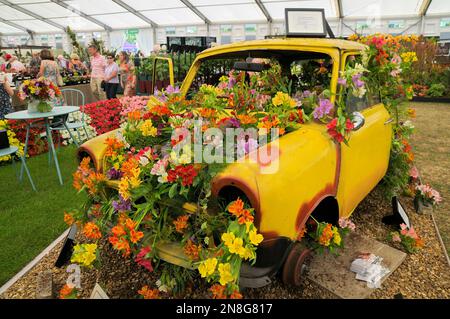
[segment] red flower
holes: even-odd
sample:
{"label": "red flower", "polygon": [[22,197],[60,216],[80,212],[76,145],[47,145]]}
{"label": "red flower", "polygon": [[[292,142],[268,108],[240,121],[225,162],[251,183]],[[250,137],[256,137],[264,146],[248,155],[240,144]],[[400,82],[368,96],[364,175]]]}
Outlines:
{"label": "red flower", "polygon": [[151,260],[147,259],[147,257],[146,257],[151,251],[151,247],[145,247],[141,249],[141,250],[138,254],[135,259],[135,262],[142,266],[151,272],[153,271]]}
{"label": "red flower", "polygon": [[337,126],[338,120],[339,119],[335,118],[329,122],[327,126],[328,132],[328,133],[333,139],[339,143],[343,142],[344,138],[344,137],[341,133],[336,130]]}

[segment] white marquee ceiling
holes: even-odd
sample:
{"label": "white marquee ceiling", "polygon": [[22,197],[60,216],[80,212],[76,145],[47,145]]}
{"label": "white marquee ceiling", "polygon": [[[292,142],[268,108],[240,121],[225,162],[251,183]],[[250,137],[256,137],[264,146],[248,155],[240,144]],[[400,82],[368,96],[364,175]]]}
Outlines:
{"label": "white marquee ceiling", "polygon": [[284,8],[300,7],[305,8],[324,8],[327,18],[372,18],[432,15],[450,15],[450,0],[226,0],[94,0],[0,0],[0,34],[11,34],[28,32],[47,33],[62,32],[68,25],[77,32],[90,31],[112,30],[147,27],[208,24],[221,24],[243,22],[258,22],[284,20]]}

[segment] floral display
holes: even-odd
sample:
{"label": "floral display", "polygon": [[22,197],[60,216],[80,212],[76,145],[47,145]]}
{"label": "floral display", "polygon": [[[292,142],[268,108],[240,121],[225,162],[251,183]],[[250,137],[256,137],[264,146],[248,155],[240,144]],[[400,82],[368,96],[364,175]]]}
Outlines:
{"label": "floral display", "polygon": [[52,107],[50,104],[50,101],[60,98],[62,94],[60,90],[57,85],[52,82],[48,79],[42,77],[38,79],[26,80],[22,83],[19,89],[19,98],[23,100],[34,101],[38,101],[37,108],[36,110],[39,112],[47,112],[51,111]]}
{"label": "floral display", "polygon": [[410,137],[413,132],[413,127],[407,124],[403,119],[404,116],[408,116],[407,103],[402,103],[413,97],[414,89],[412,85],[404,81],[409,75],[414,65],[418,60],[415,52],[410,49],[412,44],[415,44],[419,39],[415,36],[394,36],[387,34],[377,34],[360,37],[353,35],[350,39],[366,44],[368,47],[363,56],[363,60],[364,68],[371,74],[376,74],[376,76],[367,77],[368,87],[373,87],[376,91],[380,93],[381,101],[387,108],[394,120],[393,125],[393,137],[391,155],[388,171],[383,181],[383,186],[386,196],[389,197],[407,190],[409,178],[409,172],[414,156],[409,141]]}
{"label": "floral display", "polygon": [[332,253],[338,254],[337,249],[344,247],[344,239],[349,231],[354,231],[356,227],[354,223],[351,220],[342,218],[339,221],[337,226],[324,222],[319,222],[312,216],[305,229],[306,234],[312,239],[312,248],[316,249],[317,251],[322,252],[326,249]]}
{"label": "floral display", "polygon": [[[16,134],[11,127],[10,121],[6,120],[0,120],[0,131],[6,130],[7,132],[9,142],[10,146],[14,146],[18,148],[18,156],[23,156],[24,154],[24,146],[22,142],[17,138]],[[0,157],[0,163],[4,162],[8,162],[12,159],[11,155],[7,155],[7,156]]]}
{"label": "floral display", "polygon": [[396,243],[400,243],[408,253],[415,253],[424,246],[424,242],[416,233],[413,227],[408,228],[406,224],[400,224],[400,232],[392,232],[389,236],[391,241]]}
{"label": "floral display", "polygon": [[111,131],[120,127],[120,121],[121,119],[120,114],[122,111],[122,105],[119,99],[114,99],[110,100],[101,101],[85,105],[80,110],[90,117],[90,124],[95,130],[98,135]]}
{"label": "floral display", "polygon": [[[245,198],[238,198],[230,202],[211,204],[211,181],[229,162],[210,159],[224,151],[232,150],[231,162],[248,158],[258,148],[298,129],[306,123],[313,121],[327,125],[324,131],[335,144],[344,143],[350,145],[353,116],[346,108],[346,97],[362,98],[369,89],[370,74],[374,68],[381,68],[380,62],[390,65],[382,74],[398,79],[400,70],[409,67],[401,58],[401,52],[389,54],[378,51],[389,45],[378,38],[362,59],[352,61],[339,76],[338,91],[334,94],[325,87],[314,84],[312,90],[299,88],[294,95],[281,74],[281,66],[274,60],[268,69],[245,78],[243,73],[232,71],[221,77],[217,86],[203,84],[188,100],[174,86],[158,92],[144,107],[141,99],[112,100],[110,106],[113,110],[107,115],[109,123],[92,122],[98,134],[116,128],[120,128],[106,139],[103,173],[96,172],[91,166],[89,158],[84,158],[74,176],[74,188],[88,193],[89,201],[82,209],[67,216],[67,221],[82,224],[84,234],[91,242],[103,237],[125,258],[130,258],[150,272],[160,268],[161,276],[155,290],[145,286],[138,293],[145,298],[157,298],[159,290],[170,292],[180,291],[188,279],[196,275],[208,281],[212,298],[240,298],[239,285],[240,269],[243,262],[255,263],[257,246],[265,239],[254,224],[254,211]],[[344,236],[356,227],[351,221],[342,219],[338,225],[315,221],[312,217],[303,232],[312,243],[313,248],[322,251],[326,249],[334,253],[344,246]],[[178,243],[190,265],[185,268],[161,262],[158,252],[168,243]],[[406,154],[406,129],[402,128],[395,131],[402,154]],[[311,70],[319,77],[327,77],[327,61],[321,61]],[[244,129],[230,146],[226,140],[226,131],[230,128]],[[390,90],[386,95],[387,106],[393,113],[397,108],[397,97],[392,97]],[[195,142],[207,150],[214,150],[217,154],[195,151]],[[85,107],[100,113],[100,103]],[[190,211],[182,208],[188,203],[194,206]],[[86,259],[73,257],[86,265]],[[204,133],[200,142],[196,132]]]}
{"label": "floral display", "polygon": [[415,194],[416,198],[420,199],[425,205],[430,205],[434,207],[438,205],[442,200],[442,199],[439,192],[434,189],[428,184],[417,184],[415,188]]}

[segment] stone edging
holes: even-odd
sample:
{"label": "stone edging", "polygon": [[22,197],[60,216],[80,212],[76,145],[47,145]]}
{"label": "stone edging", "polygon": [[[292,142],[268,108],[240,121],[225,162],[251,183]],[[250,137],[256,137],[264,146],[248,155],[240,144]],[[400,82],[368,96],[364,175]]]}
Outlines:
{"label": "stone edging", "polygon": [[19,272],[12,278],[1,287],[0,288],[0,295],[1,295],[5,292],[13,285],[22,277],[26,274],[37,264],[58,244],[67,236],[70,230],[70,228],[65,231],[54,241],[46,248],[36,257]]}
{"label": "stone edging", "polygon": [[446,260],[450,268],[450,259],[448,254],[447,249],[444,243],[440,234],[440,232],[435,220],[434,216],[434,212],[432,212],[431,215],[432,219],[437,235],[438,238],[445,256],[446,258]]}

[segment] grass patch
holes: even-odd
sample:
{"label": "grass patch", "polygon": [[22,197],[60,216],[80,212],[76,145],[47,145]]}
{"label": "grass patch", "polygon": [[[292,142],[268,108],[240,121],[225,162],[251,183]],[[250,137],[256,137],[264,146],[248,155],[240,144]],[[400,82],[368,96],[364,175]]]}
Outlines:
{"label": "grass patch", "polygon": [[77,208],[84,199],[83,195],[77,195],[76,191],[72,186],[72,173],[76,170],[77,162],[75,154],[77,149],[73,146],[58,149],[58,157],[64,183],[63,187],[59,183],[54,162],[49,166],[47,154],[42,155],[29,159],[27,163],[38,191],[34,193],[25,173],[23,183],[19,182],[16,174],[20,171],[20,164],[16,161],[14,169],[12,165],[0,166],[0,287],[35,257],[67,228],[63,220],[63,211]]}
{"label": "grass patch", "polygon": [[435,212],[436,221],[447,250],[450,254],[450,152],[450,104],[436,103],[411,103],[411,107],[415,109],[417,118],[413,121],[416,129],[412,139],[412,144],[414,148],[416,166],[417,166],[422,177],[424,183],[428,183],[442,194],[443,201]]}

